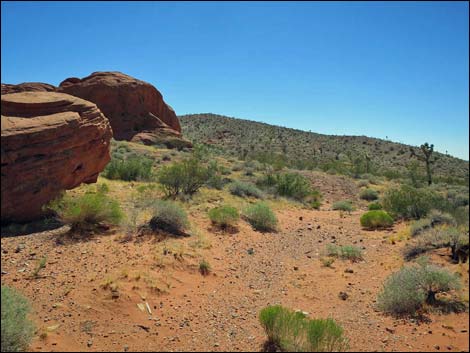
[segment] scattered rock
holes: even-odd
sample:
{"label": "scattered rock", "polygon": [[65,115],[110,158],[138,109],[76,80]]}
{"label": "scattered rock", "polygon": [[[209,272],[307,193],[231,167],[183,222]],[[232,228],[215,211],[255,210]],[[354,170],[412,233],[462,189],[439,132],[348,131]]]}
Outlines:
{"label": "scattered rock", "polygon": [[349,296],[346,292],[343,292],[341,291],[338,296],[339,296],[339,298],[345,301]]}

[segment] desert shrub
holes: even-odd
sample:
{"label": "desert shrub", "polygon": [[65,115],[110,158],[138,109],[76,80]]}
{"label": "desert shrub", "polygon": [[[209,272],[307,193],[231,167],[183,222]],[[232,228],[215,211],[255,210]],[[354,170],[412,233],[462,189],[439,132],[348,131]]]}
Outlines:
{"label": "desert shrub", "polygon": [[268,173],[259,180],[257,182],[258,185],[268,188],[274,193],[278,195],[288,197],[301,201],[311,195],[313,191],[311,187],[310,182],[307,178],[297,173]]}
{"label": "desert shrub", "polygon": [[123,213],[118,202],[101,192],[94,193],[90,192],[84,194],[78,195],[65,194],[61,197],[49,203],[46,208],[54,211],[62,222],[70,225],[72,231],[84,231],[92,229],[101,224],[115,225],[119,224],[123,217]]}
{"label": "desert shrub", "polygon": [[305,202],[313,208],[315,209],[319,209],[321,205],[322,198],[322,194],[316,189],[312,189],[312,191],[307,197],[304,201]]}
{"label": "desert shrub", "polygon": [[456,225],[456,222],[452,215],[448,213],[444,213],[438,210],[431,210],[427,218],[429,219],[431,227],[432,226],[433,227],[437,225],[447,224],[448,225]]}
{"label": "desert shrub", "polygon": [[451,210],[451,213],[457,224],[457,225],[462,226],[469,227],[469,218],[470,220],[469,212],[469,206],[461,206]]}
{"label": "desert shrub", "polygon": [[377,300],[379,309],[385,312],[398,315],[407,314],[414,314],[426,304],[432,305],[436,303],[436,294],[441,293],[460,288],[460,282],[458,277],[445,269],[434,265],[429,264],[426,260],[421,259],[418,264],[405,267],[389,276],[385,282],[382,290],[379,294]]}
{"label": "desert shrub", "polygon": [[404,258],[408,261],[428,251],[436,249],[450,247],[452,250],[452,244],[456,244],[459,240],[462,234],[457,228],[444,226],[433,228],[429,226],[416,235],[414,240],[404,248]]}
{"label": "desert shrub", "polygon": [[432,227],[430,218],[425,218],[414,221],[410,226],[410,234],[413,238],[414,237],[422,233],[426,230]]}
{"label": "desert shrub", "polygon": [[215,188],[213,189],[221,190],[225,184],[225,180],[223,179],[221,169],[222,171],[222,167],[220,167],[216,161],[211,161],[208,165],[208,172],[207,170],[208,176],[207,180],[205,183],[206,186],[210,188]]}
{"label": "desert shrub", "polygon": [[197,192],[213,175],[211,168],[203,166],[200,160],[196,158],[191,158],[180,162],[176,162],[171,165],[162,167],[157,175],[157,179],[160,184],[167,197],[175,197],[181,194],[189,195],[190,196]]}
{"label": "desert shrub", "polygon": [[119,159],[113,157],[106,167],[102,175],[108,179],[117,180],[131,181],[140,180],[150,180],[152,177],[152,161],[147,158],[139,156],[136,156],[125,159]]}
{"label": "desert shrub", "polygon": [[361,191],[360,196],[361,199],[369,201],[373,201],[378,199],[378,193],[376,190],[370,189],[366,189]]}
{"label": "desert shrub", "polygon": [[179,206],[175,203],[170,201],[162,200],[156,200],[152,206],[153,212],[152,218],[149,223],[150,228],[154,231],[162,231],[167,232],[174,235],[185,235],[184,231],[188,228],[189,224],[186,212]]}
{"label": "desert shrub", "polygon": [[361,216],[360,221],[361,225],[366,228],[372,229],[385,228],[390,227],[393,223],[393,218],[386,212],[382,210],[372,210],[374,211],[369,211]]}
{"label": "desert shrub", "polygon": [[248,207],[245,212],[245,215],[248,221],[252,226],[255,230],[264,231],[272,231],[276,230],[278,221],[277,222],[277,218],[271,209],[266,204],[259,202]]}
{"label": "desert shrub", "polygon": [[258,189],[255,185],[249,183],[245,183],[240,181],[236,181],[232,183],[231,184],[229,188],[231,194],[242,197],[248,197],[250,196],[261,199],[264,198],[262,191]]}
{"label": "desert shrub", "polygon": [[440,195],[428,189],[418,189],[408,185],[403,185],[399,188],[393,188],[386,191],[382,199],[383,208],[395,218],[410,219],[419,219],[425,217],[432,208],[442,209],[446,207],[444,200]]}
{"label": "desert shrub", "polygon": [[358,181],[357,185],[360,187],[367,187],[369,185],[369,181],[366,179],[362,179]]}
{"label": "desert shrub", "polygon": [[338,257],[344,259],[348,259],[354,262],[359,261],[363,259],[362,250],[358,247],[350,245],[340,246],[339,246],[332,244],[328,244],[326,249],[327,251],[327,255],[331,257]]}
{"label": "desert shrub", "polygon": [[347,341],[343,334],[343,329],[331,319],[309,319],[303,313],[290,310],[278,305],[274,306],[269,306],[261,310],[259,316],[259,320],[265,331],[268,339],[267,345],[272,348],[282,351],[313,352],[325,352],[342,351],[346,350],[348,346]]}
{"label": "desert shrub", "polygon": [[227,205],[222,206],[211,209],[208,213],[209,217],[212,223],[224,229],[230,227],[234,227],[239,219],[239,214],[237,209]]}
{"label": "desert shrub", "polygon": [[368,205],[368,210],[371,211],[376,210],[380,210],[382,209],[382,205],[378,202],[373,202]]}
{"label": "desert shrub", "polygon": [[30,312],[30,306],[26,298],[13,289],[2,285],[1,288],[1,352],[18,352],[27,351],[34,333],[34,326],[31,320],[27,319]]}
{"label": "desert shrub", "polygon": [[211,270],[211,266],[210,265],[207,261],[203,259],[199,264],[199,270],[202,275],[205,276],[209,274]]}
{"label": "desert shrub", "polygon": [[344,200],[346,201],[339,201],[334,203],[332,207],[334,209],[332,210],[337,210],[350,212],[354,210],[354,208],[352,202],[348,200]]}

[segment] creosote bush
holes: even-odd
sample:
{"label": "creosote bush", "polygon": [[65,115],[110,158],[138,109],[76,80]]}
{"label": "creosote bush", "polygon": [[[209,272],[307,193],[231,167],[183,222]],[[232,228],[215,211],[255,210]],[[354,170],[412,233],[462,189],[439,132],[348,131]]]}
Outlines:
{"label": "creosote bush", "polygon": [[360,219],[360,222],[363,227],[370,229],[386,228],[393,225],[393,218],[386,212],[382,210],[372,210],[374,211],[369,211],[362,215]]}
{"label": "creosote bush", "polygon": [[211,179],[213,182],[214,170],[210,167],[205,167],[199,159],[195,157],[181,161],[183,162],[176,162],[171,165],[162,167],[157,175],[157,179],[167,197],[171,197],[174,198],[182,194],[190,196],[194,194]]}
{"label": "creosote bush", "polygon": [[175,202],[163,200],[157,200],[152,204],[153,213],[152,217],[149,223],[150,228],[154,231],[163,231],[177,236],[182,235],[186,235],[185,230],[189,227],[189,223],[186,212],[177,204]]}
{"label": "creosote bush", "polygon": [[448,292],[455,289],[459,289],[461,285],[458,276],[443,268],[430,264],[426,258],[420,258],[417,264],[405,267],[389,276],[377,298],[378,308],[383,311],[391,314],[400,315],[413,315],[425,305],[434,305],[437,303],[436,294],[441,293]]}
{"label": "creosote bush", "polygon": [[264,329],[267,336],[267,341],[266,346],[273,350],[277,350],[291,352],[323,352],[344,351],[348,349],[348,344],[347,340],[344,336],[343,329],[332,319],[309,319],[301,312],[296,312],[283,307],[279,305],[274,306],[269,306],[261,310],[259,316],[260,322]]}
{"label": "creosote bush", "polygon": [[433,191],[424,188],[418,189],[408,185],[403,185],[398,188],[392,188],[386,191],[381,202],[384,209],[395,218],[408,219],[419,219],[425,217],[432,208],[446,208],[447,206],[444,198]]}
{"label": "creosote bush", "polygon": [[297,173],[269,173],[259,180],[258,180],[257,184],[264,187],[271,188],[276,195],[282,196],[289,197],[299,201],[303,200],[313,192],[312,188],[309,180],[305,177]]}
{"label": "creosote bush", "polygon": [[153,162],[149,159],[141,156],[135,156],[125,159],[121,159],[113,157],[106,167],[103,172],[103,176],[108,179],[115,180],[133,181],[140,180],[150,180],[152,177],[152,166]]}
{"label": "creosote bush", "polygon": [[346,201],[339,201],[334,203],[332,207],[334,211],[335,210],[337,210],[351,212],[355,209],[354,208],[352,202],[348,200],[344,200]]}
{"label": "creosote bush", "polygon": [[259,202],[248,207],[245,212],[245,216],[254,229],[260,231],[276,231],[278,222],[277,218],[269,206],[261,202]]}
{"label": "creosote bush", "polygon": [[34,324],[28,317],[31,309],[27,299],[12,288],[1,285],[1,352],[22,352],[28,350],[32,338],[34,333]]}
{"label": "creosote bush", "polygon": [[210,219],[213,224],[223,229],[231,227],[235,227],[239,219],[239,213],[237,209],[233,207],[226,205],[218,207],[209,210],[208,214]]}
{"label": "creosote bush", "polygon": [[364,189],[366,190],[362,190],[360,194],[360,198],[364,200],[371,201],[377,200],[379,196],[377,191],[372,189]]}
{"label": "creosote bush", "polygon": [[231,194],[242,197],[254,197],[259,199],[263,199],[264,197],[263,192],[260,190],[254,185],[249,183],[245,183],[240,181],[236,181],[232,183],[231,184],[229,188]]}
{"label": "creosote bush", "polygon": [[71,226],[71,231],[84,231],[91,230],[102,224],[111,225],[116,225],[120,223],[123,217],[123,213],[118,202],[114,200],[106,194],[101,192],[89,192],[79,195],[63,194],[63,196],[49,203],[46,208],[55,212],[61,221]]}

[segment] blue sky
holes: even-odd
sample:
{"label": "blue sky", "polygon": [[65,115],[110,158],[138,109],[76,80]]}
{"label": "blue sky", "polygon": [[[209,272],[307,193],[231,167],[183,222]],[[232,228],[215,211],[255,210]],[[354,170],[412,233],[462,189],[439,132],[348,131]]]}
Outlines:
{"label": "blue sky", "polygon": [[1,79],[5,84],[32,81],[46,82],[57,85],[68,76],[84,77],[95,71],[120,71],[154,84],[178,114],[210,112],[327,134],[366,135],[416,145],[428,141],[435,144],[436,149],[468,160],[469,146],[469,8],[466,2],[373,3],[327,2],[213,2],[207,3],[185,2],[173,3],[157,2],[81,2],[1,2]]}

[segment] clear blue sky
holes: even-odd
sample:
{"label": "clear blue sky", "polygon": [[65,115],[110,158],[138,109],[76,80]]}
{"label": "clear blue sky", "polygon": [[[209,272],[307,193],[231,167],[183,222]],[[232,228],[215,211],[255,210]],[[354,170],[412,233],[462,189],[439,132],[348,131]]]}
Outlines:
{"label": "clear blue sky", "polygon": [[118,2],[114,3],[24,2],[1,2],[1,80],[5,83],[39,81],[57,84],[69,76],[83,77],[94,71],[117,70],[154,84],[178,114],[211,112],[328,134],[367,135],[415,145],[428,141],[435,144],[436,149],[468,160],[469,146],[469,5],[465,2],[373,3],[310,3],[300,2],[252,3],[234,2],[188,3]]}

